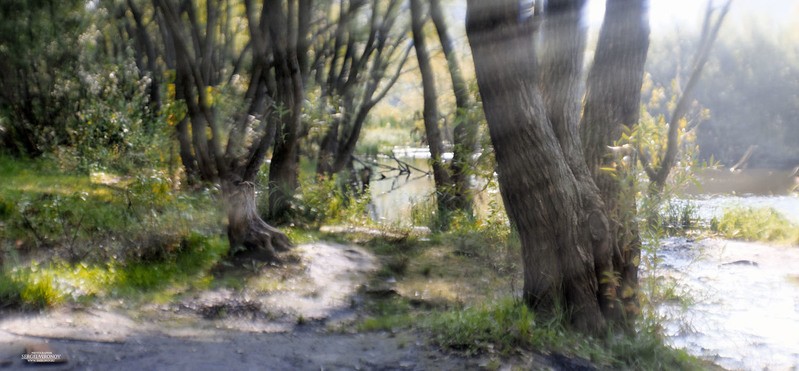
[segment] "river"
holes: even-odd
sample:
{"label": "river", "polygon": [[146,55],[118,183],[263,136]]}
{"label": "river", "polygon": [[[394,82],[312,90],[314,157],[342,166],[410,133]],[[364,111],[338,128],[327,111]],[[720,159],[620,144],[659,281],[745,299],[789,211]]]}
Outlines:
{"label": "river", "polygon": [[[710,238],[696,241],[680,237],[670,237],[662,241],[657,251],[659,263],[655,271],[643,271],[642,276],[654,274],[676,281],[676,291],[685,294],[688,304],[672,302],[661,305],[657,311],[664,317],[664,329],[670,344],[729,369],[760,370],[799,369],[799,248]],[[730,207],[773,207],[799,225],[799,198],[790,190],[797,185],[790,172],[758,169],[734,173],[724,170],[709,170],[698,175],[699,185],[687,188],[678,202],[695,204],[699,218],[706,223]],[[412,205],[424,202],[433,192],[433,177],[424,173],[429,168],[423,152],[403,149],[397,153],[398,159],[418,169],[399,176],[397,171],[384,171],[385,178],[375,177],[371,184],[374,216],[382,222],[395,225],[410,220]],[[384,158],[377,161],[385,166],[398,167],[395,159]]]}

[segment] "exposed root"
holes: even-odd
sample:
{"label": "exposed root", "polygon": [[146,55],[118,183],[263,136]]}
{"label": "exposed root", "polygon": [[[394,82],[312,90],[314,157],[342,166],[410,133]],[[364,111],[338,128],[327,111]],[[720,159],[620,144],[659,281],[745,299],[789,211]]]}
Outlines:
{"label": "exposed root", "polygon": [[230,187],[228,199],[228,235],[231,247],[231,256],[242,255],[260,261],[278,261],[277,253],[289,250],[292,246],[288,237],[282,232],[266,223],[258,214],[256,208],[254,184],[250,182],[238,182]]}

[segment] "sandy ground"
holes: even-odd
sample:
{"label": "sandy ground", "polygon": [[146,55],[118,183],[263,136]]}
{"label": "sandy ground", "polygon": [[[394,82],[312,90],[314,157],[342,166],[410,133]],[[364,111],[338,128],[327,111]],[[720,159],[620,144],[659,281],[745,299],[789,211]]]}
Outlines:
{"label": "sandy ground", "polygon": [[[484,359],[464,358],[436,350],[414,332],[390,333],[348,333],[332,329],[359,317],[357,293],[378,265],[374,256],[357,247],[328,243],[314,243],[297,247],[295,254],[301,257],[301,262],[288,269],[261,269],[262,280],[269,281],[269,275],[284,275],[275,290],[211,290],[170,304],[131,308],[99,304],[88,308],[63,308],[37,314],[16,314],[0,319],[0,368],[7,369],[88,370],[334,370],[338,369],[457,370],[478,368],[486,363]],[[36,350],[67,359],[66,363],[30,365],[23,360],[23,354],[31,354]]]}

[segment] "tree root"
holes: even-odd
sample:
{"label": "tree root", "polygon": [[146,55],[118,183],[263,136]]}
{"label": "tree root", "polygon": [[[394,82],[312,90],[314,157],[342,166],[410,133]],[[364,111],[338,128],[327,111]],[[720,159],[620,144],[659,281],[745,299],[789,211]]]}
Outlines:
{"label": "tree root", "polygon": [[271,262],[278,261],[277,253],[287,251],[293,246],[285,234],[265,222],[258,214],[256,208],[254,184],[250,182],[238,182],[229,187],[228,198],[228,236],[231,248],[230,255],[239,259],[244,258],[259,261]]}

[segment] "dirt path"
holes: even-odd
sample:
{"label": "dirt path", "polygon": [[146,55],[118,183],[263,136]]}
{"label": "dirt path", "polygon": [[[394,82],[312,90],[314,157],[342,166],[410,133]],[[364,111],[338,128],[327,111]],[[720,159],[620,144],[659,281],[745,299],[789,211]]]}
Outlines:
{"label": "dirt path", "polygon": [[99,304],[89,308],[65,308],[34,315],[15,315],[0,320],[0,369],[31,369],[22,359],[27,347],[37,345],[68,359],[67,363],[45,366],[49,370],[175,370],[265,370],[392,369],[462,369],[478,367],[480,360],[446,355],[428,346],[413,333],[345,333],[328,329],[356,320],[359,316],[357,292],[378,265],[375,256],[357,247],[322,242],[298,246],[295,253],[301,262],[277,268],[268,267],[242,279],[247,280],[243,289],[225,288],[205,291],[169,304],[130,308],[120,305]]}
{"label": "dirt path", "polygon": [[[62,365],[46,365],[47,370],[336,370],[340,369],[439,370],[461,370],[479,367],[478,361],[445,355],[429,348],[409,334],[391,335],[383,333],[351,334],[333,334],[311,329],[280,333],[249,333],[232,331],[209,336],[176,337],[156,334],[135,334],[118,343],[92,342],[64,339],[47,339],[53,353],[67,356],[69,361]],[[11,363],[5,366],[9,369],[31,369],[20,357],[28,343],[46,340],[12,335],[0,331],[0,356]]]}

